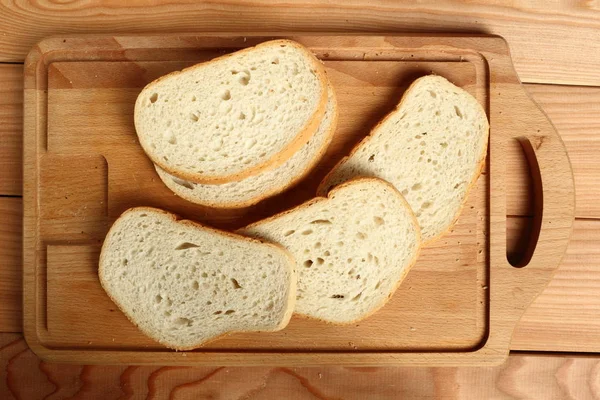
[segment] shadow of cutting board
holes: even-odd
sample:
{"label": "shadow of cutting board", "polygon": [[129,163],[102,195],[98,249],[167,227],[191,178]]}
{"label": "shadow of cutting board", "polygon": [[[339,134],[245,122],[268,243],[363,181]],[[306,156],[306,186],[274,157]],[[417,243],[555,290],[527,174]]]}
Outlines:
{"label": "shadow of cutting board", "polygon": [[[549,281],[566,248],[574,215],[574,188],[570,164],[564,146],[548,119],[524,92],[513,69],[506,42],[498,37],[425,35],[404,36],[290,36],[311,49],[324,63],[339,100],[339,125],[329,150],[314,171],[293,189],[252,207],[238,210],[220,210],[195,205],[177,197],[163,185],[138,143],[133,124],[134,101],[142,88],[159,76],[271,38],[263,36],[82,36],[45,39],[32,50],[25,64],[24,313],[25,336],[31,348],[43,359],[58,362],[152,364],[290,365],[339,364],[366,365],[399,364],[426,365],[488,364],[499,363],[506,357],[512,331],[524,310]],[[423,250],[418,262],[391,300],[381,311],[364,321],[346,327],[295,317],[281,332],[234,334],[191,352],[173,352],[144,336],[130,323],[103,292],[96,273],[101,243],[112,222],[126,209],[135,206],[155,206],[219,228],[235,229],[313,198],[319,180],[395,106],[412,80],[430,73],[440,74],[470,92],[481,102],[490,119],[490,149],[485,170],[469,198],[456,226],[445,237]],[[512,165],[507,154],[522,143],[534,174],[536,225],[526,267],[513,268],[506,259],[506,177]]]}

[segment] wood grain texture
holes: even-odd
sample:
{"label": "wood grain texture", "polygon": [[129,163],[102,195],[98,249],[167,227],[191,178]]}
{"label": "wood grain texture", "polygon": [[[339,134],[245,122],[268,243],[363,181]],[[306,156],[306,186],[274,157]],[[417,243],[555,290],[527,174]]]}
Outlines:
{"label": "wood grain texture", "polygon": [[600,218],[600,162],[598,158],[600,154],[600,87],[587,87],[548,85],[526,85],[526,89],[549,117],[560,134],[568,151],[572,165],[576,187],[576,216],[580,218]]}
{"label": "wood grain texture", "polygon": [[600,357],[587,357],[513,354],[501,366],[478,368],[407,368],[397,367],[375,368],[313,367],[289,368],[250,367],[242,368],[206,367],[102,366],[61,365],[43,362],[28,349],[23,339],[16,335],[0,334],[0,399],[124,399],[219,399],[228,400],[289,399],[354,400],[373,399],[566,399],[600,399]]}
{"label": "wood grain texture", "polygon": [[0,65],[0,195],[21,195],[22,191],[22,125],[23,111],[23,65]]}
{"label": "wood grain texture", "polygon": [[0,319],[0,332],[20,332],[22,328],[22,206],[22,199],[18,198],[4,197],[0,197]]}
{"label": "wood grain texture", "polygon": [[[551,351],[600,352],[600,220],[576,220],[572,237],[561,265],[549,285],[527,310],[521,319],[511,341],[511,349]],[[513,229],[522,223],[522,219],[514,219]]]}
{"label": "wood grain texture", "polygon": [[292,3],[268,0],[216,2],[196,2],[192,0],[172,0],[153,7],[156,2],[145,0],[126,4],[108,0],[98,0],[84,3],[68,2],[53,7],[39,0],[1,2],[0,11],[3,22],[0,26],[0,61],[22,61],[31,47],[44,37],[62,34],[111,33],[239,32],[372,32],[379,33],[402,32],[461,32],[497,34],[506,38],[510,44],[517,72],[523,81],[530,82],[594,85],[600,85],[600,22],[597,17],[600,8],[596,1],[576,2],[555,2],[518,0],[508,3],[479,0],[445,1],[428,1],[415,4],[384,0],[380,1],[354,0],[336,4],[315,0],[305,0]]}

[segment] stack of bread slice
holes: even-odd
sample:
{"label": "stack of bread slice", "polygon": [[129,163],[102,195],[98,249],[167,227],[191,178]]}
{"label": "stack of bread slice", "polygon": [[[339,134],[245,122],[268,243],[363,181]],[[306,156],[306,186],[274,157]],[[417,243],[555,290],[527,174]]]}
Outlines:
{"label": "stack of bread slice", "polygon": [[335,93],[328,81],[322,64],[309,50],[290,40],[274,40],[167,75],[147,85],[139,95],[135,107],[135,125],[141,145],[154,164],[160,178],[176,194],[193,203],[222,208],[232,208],[249,206],[285,190],[301,180],[321,158],[332,139],[337,123],[338,109]]}
{"label": "stack of bread slice", "polygon": [[[489,127],[485,111],[473,96],[440,77],[431,75],[415,80],[397,107],[322,180],[317,196],[302,205],[230,233],[184,220],[161,210],[144,207],[127,210],[110,229],[101,252],[99,274],[102,286],[127,317],[147,335],[173,349],[190,349],[232,332],[280,330],[286,326],[293,313],[336,324],[350,324],[368,317],[388,301],[416,261],[422,246],[445,233],[455,222],[485,163]],[[288,40],[276,40],[165,76],[145,87],[136,101],[135,122],[140,142],[164,183],[179,196],[195,203],[223,208],[244,207],[281,192],[297,182],[321,159],[335,131],[338,115],[336,96],[320,62],[305,48]]]}

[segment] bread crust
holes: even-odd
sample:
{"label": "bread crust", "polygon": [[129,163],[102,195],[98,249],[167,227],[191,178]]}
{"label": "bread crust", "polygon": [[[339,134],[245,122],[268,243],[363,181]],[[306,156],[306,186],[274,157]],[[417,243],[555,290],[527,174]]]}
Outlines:
{"label": "bread crust", "polygon": [[[317,195],[323,195],[328,189],[328,183],[336,169],[345,163],[349,159],[365,144],[370,140],[375,138],[376,132],[384,122],[385,122],[401,109],[409,94],[413,91],[420,80],[434,75],[429,75],[424,77],[419,78],[412,83],[403,95],[400,101],[391,112],[386,115],[358,144],[353,147],[349,154],[341,159],[329,172],[323,179],[319,185],[317,191]],[[484,168],[489,144],[489,122],[486,116],[485,121],[486,124],[484,129],[486,137],[485,144],[479,156],[475,173],[466,188],[463,199],[454,216],[450,224],[443,230],[435,236],[423,242],[424,247],[434,242],[451,230],[456,223],[465,205],[471,190],[475,185]],[[475,101],[483,115],[488,115],[478,101]]]}
{"label": "bread crust", "polygon": [[[216,184],[242,180],[243,179],[277,167],[282,164],[289,158],[301,147],[312,138],[319,126],[327,105],[327,80],[324,66],[308,49],[296,42],[284,39],[278,39],[265,42],[253,47],[246,48],[239,51],[221,56],[206,62],[194,65],[179,71],[172,72],[159,78],[145,86],[141,93],[151,88],[156,84],[169,77],[178,75],[195,69],[204,67],[210,63],[218,62],[239,54],[250,52],[260,48],[279,44],[293,47],[304,53],[314,66],[317,78],[323,89],[315,112],[313,116],[290,143],[279,152],[263,162],[236,173],[224,175],[209,175],[176,170],[167,164],[159,157],[153,155],[151,147],[144,141],[143,135],[137,134],[140,143],[148,157],[157,165],[170,174],[180,178],[203,184]],[[139,95],[135,102],[134,123],[137,133],[139,124],[138,117],[141,98]]]}
{"label": "bread crust", "polygon": [[183,190],[177,191],[173,189],[170,185],[163,181],[176,195],[184,199],[193,203],[215,208],[228,209],[235,209],[248,207],[256,204],[262,201],[285,191],[297,184],[308,175],[323,157],[329,146],[334,136],[337,126],[339,115],[339,111],[336,94],[331,84],[328,82],[328,90],[330,94],[330,101],[334,102],[333,113],[331,123],[326,133],[326,137],[320,148],[301,173],[297,175],[286,185],[279,187],[274,187],[267,191],[260,192],[256,197],[243,201],[218,202],[208,201],[203,201]]}
{"label": "bread crust", "polygon": [[159,213],[167,216],[174,222],[204,230],[208,230],[218,235],[236,239],[247,242],[265,245],[283,252],[286,256],[288,260],[287,266],[290,277],[290,284],[287,296],[287,306],[282,321],[275,329],[262,331],[258,330],[241,330],[229,331],[215,337],[200,341],[190,346],[175,346],[169,343],[165,343],[161,341],[150,332],[137,324],[134,317],[129,314],[124,308],[121,303],[116,300],[106,288],[104,272],[105,267],[105,259],[107,250],[106,246],[113,233],[112,226],[107,234],[101,249],[99,260],[99,267],[98,272],[100,284],[108,296],[117,306],[130,322],[146,335],[161,344],[167,347],[178,351],[191,350],[199,347],[234,333],[251,332],[272,332],[280,330],[286,327],[290,320],[295,306],[297,278],[296,269],[296,263],[295,259],[289,251],[281,245],[241,235],[231,232],[216,229],[191,220],[182,219],[176,214],[168,212],[164,210],[152,207],[135,207],[127,210],[121,214],[113,224],[113,228],[116,223],[129,213],[143,211],[150,213]]}
{"label": "bread crust", "polygon": [[379,178],[365,177],[357,177],[344,182],[334,187],[324,196],[320,195],[300,205],[288,210],[284,211],[260,221],[258,221],[238,230],[237,232],[242,232],[264,223],[273,221],[281,217],[298,211],[321,202],[326,202],[332,198],[337,192],[348,186],[361,182],[383,183],[399,198],[406,208],[411,219],[417,235],[417,247],[414,255],[395,284],[388,297],[384,299],[373,309],[368,313],[356,319],[350,321],[344,322],[331,321],[316,317],[304,314],[296,313],[294,314],[302,317],[325,322],[334,325],[349,325],[365,319],[372,315],[379,310],[386,304],[387,304],[403,281],[416,262],[420,253],[422,246],[420,226],[410,206],[404,197],[393,185],[386,181]]}

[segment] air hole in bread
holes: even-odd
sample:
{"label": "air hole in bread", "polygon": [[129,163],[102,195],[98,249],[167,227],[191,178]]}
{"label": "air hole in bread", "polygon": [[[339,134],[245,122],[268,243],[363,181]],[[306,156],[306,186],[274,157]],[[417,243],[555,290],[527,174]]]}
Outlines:
{"label": "air hole in bread", "polygon": [[213,312],[213,315],[218,315],[222,314],[222,311],[221,310]]}
{"label": "air hole in bread", "polygon": [[378,281],[376,285],[375,284],[375,289],[379,289],[382,283],[381,281]]}
{"label": "air hole in bread", "polygon": [[462,119],[463,117],[463,115],[461,111],[458,106],[454,106],[454,109],[457,116]]}
{"label": "air hole in bread", "polygon": [[128,259],[124,259],[123,258],[122,263],[123,266],[127,266],[129,262]]}
{"label": "air hole in bread", "polygon": [[327,257],[331,255],[330,250],[329,252],[328,250],[324,252],[324,256],[328,256]]}
{"label": "air hole in bread", "polygon": [[457,154],[459,158],[460,157],[462,156],[462,151],[459,149]]}
{"label": "air hole in bread", "polygon": [[343,299],[346,297],[343,295],[339,294],[335,294],[330,297],[333,299]]}
{"label": "air hole in bread", "polygon": [[198,122],[199,120],[199,116],[195,113],[191,112],[189,116],[192,121],[194,122]]}
{"label": "air hole in bread", "polygon": [[156,295],[155,298],[155,303],[159,304],[161,303],[163,299],[161,295],[159,294],[160,295]]}
{"label": "air hole in bread", "polygon": [[234,289],[239,289],[243,288],[241,286],[236,279],[232,278],[231,277],[231,281],[233,285]]}
{"label": "air hole in bread", "polygon": [[192,320],[191,320],[187,318],[180,317],[175,320],[175,324],[181,326],[192,326]]}
{"label": "air hole in bread", "polygon": [[200,246],[194,243],[188,242],[183,242],[176,247],[175,250],[184,250],[186,249],[200,247]]}
{"label": "air hole in bread", "polygon": [[313,230],[312,229],[308,229],[301,232],[303,233],[300,234],[305,235],[309,235],[313,233]]}
{"label": "air hole in bread", "polygon": [[169,310],[166,311],[162,314],[166,317],[168,317],[172,315],[172,312]]}
{"label": "air hole in bread", "polygon": [[242,112],[240,112],[238,116],[238,119],[241,120],[245,120],[246,118],[246,114]]}
{"label": "air hole in bread", "polygon": [[329,225],[333,223],[330,220],[326,219],[318,219],[310,222],[310,224],[325,225]]}
{"label": "air hole in bread", "polygon": [[314,248],[317,249],[321,248],[322,245],[321,242],[317,242],[314,244]]}
{"label": "air hole in bread", "polygon": [[199,285],[198,281],[193,281],[192,286],[193,289],[195,290],[199,290]]}
{"label": "air hole in bread", "polygon": [[318,257],[317,260],[317,265],[323,265],[324,263],[324,259],[320,257]]}
{"label": "air hole in bread", "polygon": [[247,73],[239,77],[239,83],[244,86],[248,85],[250,80],[250,76],[249,73]]}
{"label": "air hole in bread", "polygon": [[276,65],[279,64],[279,58],[275,58],[271,61],[271,65],[272,64]]}
{"label": "air hole in bread", "polygon": [[418,183],[414,184],[411,188],[411,190],[416,191],[421,189],[422,187],[421,183]]}
{"label": "air hole in bread", "polygon": [[231,94],[229,90],[225,90],[221,95],[222,100],[224,100],[226,101],[231,99]]}
{"label": "air hole in bread", "polygon": [[311,260],[305,260],[303,264],[304,267],[309,268],[313,265],[313,261]]}
{"label": "air hole in bread", "polygon": [[430,90],[429,89],[429,93],[432,98],[436,98],[437,96],[437,95],[434,91]]}
{"label": "air hole in bread", "polygon": [[283,234],[285,235],[283,236],[287,237],[295,233],[295,230],[289,230]]}
{"label": "air hole in bread", "polygon": [[230,310],[225,311],[225,315],[229,315],[235,313],[235,310],[228,309]]}
{"label": "air hole in bread", "polygon": [[373,153],[368,159],[369,162],[374,162],[375,156]]}
{"label": "air hole in bread", "polygon": [[150,97],[149,99],[151,103],[155,103],[158,99],[158,93],[153,93]]}
{"label": "air hole in bread", "polygon": [[341,247],[345,244],[344,243],[343,241],[339,241],[335,244],[338,244],[336,245]]}
{"label": "air hole in bread", "polygon": [[352,301],[357,301],[361,298],[362,294],[362,292],[361,292],[355,296],[350,300]]}
{"label": "air hole in bread", "polygon": [[362,232],[358,232],[356,235],[357,238],[361,240],[365,240],[367,237],[367,235],[366,234]]}

